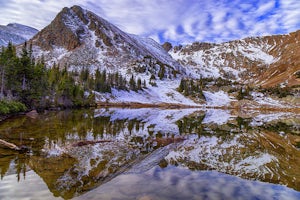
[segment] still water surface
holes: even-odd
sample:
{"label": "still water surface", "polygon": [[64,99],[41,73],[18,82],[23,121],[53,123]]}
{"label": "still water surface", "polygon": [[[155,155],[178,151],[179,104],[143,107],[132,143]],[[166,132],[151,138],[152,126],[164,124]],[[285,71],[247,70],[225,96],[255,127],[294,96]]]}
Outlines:
{"label": "still water surface", "polygon": [[291,199],[300,199],[300,118],[298,114],[292,113],[236,113],[224,110],[207,110],[185,109],[181,110],[139,109],[125,109],[112,108],[92,110],[78,110],[44,113],[34,119],[24,116],[15,117],[0,123],[0,139],[20,145],[30,146],[30,152],[24,154],[0,147],[0,199],[127,199]]}

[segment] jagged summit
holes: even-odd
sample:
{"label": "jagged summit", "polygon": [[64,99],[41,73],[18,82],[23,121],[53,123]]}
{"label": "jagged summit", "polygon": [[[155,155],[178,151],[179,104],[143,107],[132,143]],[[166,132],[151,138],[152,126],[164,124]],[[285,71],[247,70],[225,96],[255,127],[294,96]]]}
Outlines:
{"label": "jagged summit", "polygon": [[49,66],[54,64],[67,65],[71,67],[80,67],[87,66],[93,69],[100,67],[112,70],[126,70],[129,68],[145,72],[149,70],[154,74],[163,64],[167,69],[167,74],[175,70],[180,72],[180,65],[157,43],[151,39],[125,33],[115,26],[92,12],[85,10],[78,6],[74,6],[70,8],[63,8],[62,10],[49,25],[39,32],[31,41],[34,47],[34,54],[37,58],[43,54]]}
{"label": "jagged summit", "polygon": [[10,23],[6,26],[0,25],[0,46],[7,46],[8,43],[11,42],[16,45],[20,44],[33,37],[38,31],[37,29],[24,25],[16,23]]}
{"label": "jagged summit", "polygon": [[38,34],[33,38],[33,44],[39,46],[43,50],[52,50],[57,47],[65,48],[67,50],[72,50],[81,45],[88,34],[88,30],[86,26],[88,22],[84,17],[84,10],[78,6],[74,6],[71,8],[66,8],[68,7],[63,8],[61,12],[55,17],[55,19]]}

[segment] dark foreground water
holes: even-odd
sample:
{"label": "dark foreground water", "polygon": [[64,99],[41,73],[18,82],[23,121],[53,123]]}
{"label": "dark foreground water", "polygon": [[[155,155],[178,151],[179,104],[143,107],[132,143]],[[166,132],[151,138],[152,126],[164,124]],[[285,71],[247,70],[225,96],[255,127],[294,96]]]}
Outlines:
{"label": "dark foreground water", "polygon": [[9,142],[30,147],[30,151],[24,154],[0,146],[0,199],[126,199],[137,199],[141,200],[158,199],[300,199],[300,116],[294,113],[236,113],[224,110],[201,110],[191,109],[179,110],[141,109],[112,109],[79,110],[45,113],[34,119],[24,116],[16,117],[0,123],[0,138]]}

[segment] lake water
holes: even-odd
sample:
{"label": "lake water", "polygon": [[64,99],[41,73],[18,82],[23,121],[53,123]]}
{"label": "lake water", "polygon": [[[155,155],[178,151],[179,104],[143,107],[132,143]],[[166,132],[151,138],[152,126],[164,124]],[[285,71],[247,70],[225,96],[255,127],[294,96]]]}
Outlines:
{"label": "lake water", "polygon": [[277,113],[241,112],[215,109],[203,110],[196,109],[166,110],[151,108],[131,109],[110,108],[91,110],[74,110],[44,113],[34,119],[26,116],[20,116],[12,118],[0,123],[0,139],[19,145],[25,145],[31,148],[28,153],[19,153],[0,146],[0,199],[101,199],[113,200],[134,199],[142,200],[159,199],[300,199],[300,115],[296,113],[275,112]]}

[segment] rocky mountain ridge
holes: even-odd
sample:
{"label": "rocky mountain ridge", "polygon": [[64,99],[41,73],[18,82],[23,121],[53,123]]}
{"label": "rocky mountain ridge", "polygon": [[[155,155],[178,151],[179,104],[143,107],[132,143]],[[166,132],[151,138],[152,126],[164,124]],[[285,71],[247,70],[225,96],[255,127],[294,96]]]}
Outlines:
{"label": "rocky mountain ridge", "polygon": [[267,87],[282,84],[290,86],[295,85],[299,85],[300,81],[296,74],[300,69],[300,60],[299,56],[300,51],[300,47],[299,43],[300,39],[300,30],[286,35],[277,35],[261,37],[251,37],[240,40],[231,41],[218,44],[208,43],[202,43],[196,42],[192,44],[183,46],[174,46],[169,52],[172,56],[175,59],[184,66],[191,75],[195,77],[220,77],[237,81],[257,86]]}
{"label": "rocky mountain ridge", "polygon": [[0,26],[0,46],[7,46],[8,43],[11,42],[16,45],[23,43],[31,38],[37,33],[38,33],[38,30],[34,28],[20,24],[16,23],[11,23],[5,26],[1,25]]}

